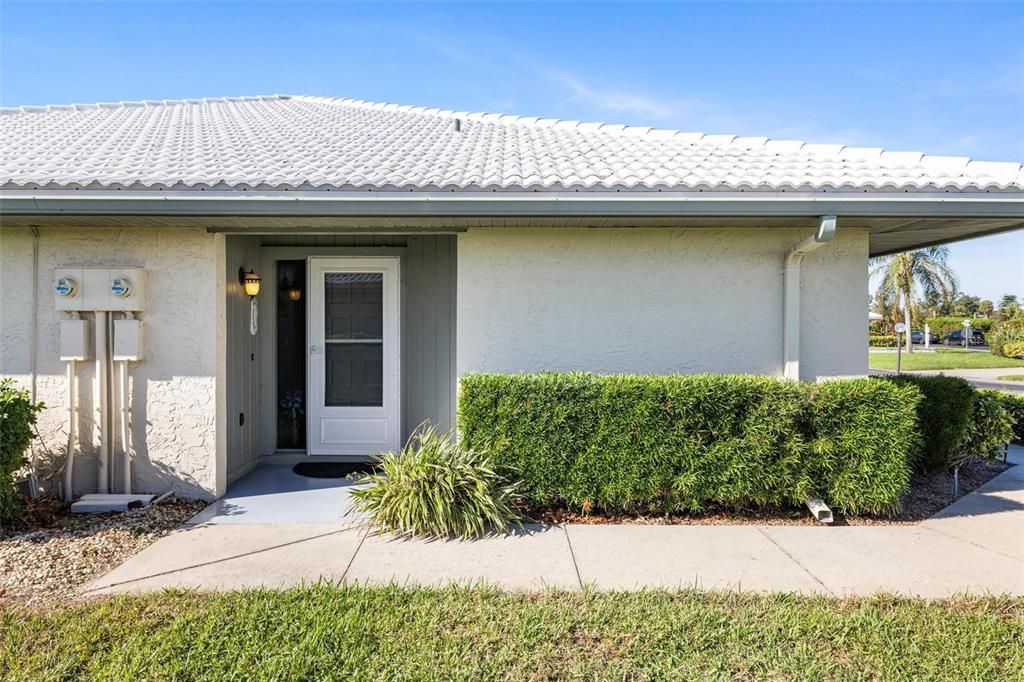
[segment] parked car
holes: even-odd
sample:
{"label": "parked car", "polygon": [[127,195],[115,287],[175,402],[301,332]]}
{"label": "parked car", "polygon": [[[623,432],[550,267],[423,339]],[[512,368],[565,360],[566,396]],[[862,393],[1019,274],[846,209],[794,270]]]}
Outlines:
{"label": "parked car", "polygon": [[[964,346],[964,331],[956,330],[947,335],[943,341],[946,345],[955,346]],[[986,345],[986,341],[983,333],[977,330],[973,330],[969,343],[969,345],[978,346]]]}
{"label": "parked car", "polygon": [[[910,335],[911,343],[916,344],[924,344],[925,340],[924,333],[923,331],[912,331]],[[929,344],[936,344],[940,343],[940,337],[932,332],[929,332],[928,339]]]}

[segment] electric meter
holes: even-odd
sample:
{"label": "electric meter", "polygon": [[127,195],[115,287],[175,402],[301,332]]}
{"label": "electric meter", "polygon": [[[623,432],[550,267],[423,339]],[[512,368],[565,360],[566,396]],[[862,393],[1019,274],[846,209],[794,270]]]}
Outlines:
{"label": "electric meter", "polygon": [[131,266],[121,267],[60,267],[55,269],[53,282],[54,290],[54,309],[60,311],[105,311],[142,312],[145,308],[145,297],[147,280],[146,271],[142,268]]}
{"label": "electric meter", "polygon": [[110,290],[113,296],[121,298],[131,296],[133,289],[131,281],[125,277],[117,277],[112,280]]}
{"label": "electric meter", "polygon": [[55,287],[55,291],[58,296],[65,297],[73,297],[77,295],[78,291],[78,285],[76,280],[71,277],[60,277],[56,280]]}

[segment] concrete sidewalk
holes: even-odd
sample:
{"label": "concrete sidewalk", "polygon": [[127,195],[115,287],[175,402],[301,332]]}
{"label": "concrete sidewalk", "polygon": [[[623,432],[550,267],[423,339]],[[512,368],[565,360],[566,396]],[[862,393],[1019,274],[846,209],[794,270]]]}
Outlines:
{"label": "concrete sidewalk", "polygon": [[[926,597],[943,597],[962,592],[1024,594],[1024,465],[1012,468],[932,518],[916,526],[830,527],[788,526],[660,526],[626,525],[534,527],[512,536],[471,541],[405,541],[373,534],[364,524],[207,523],[184,528],[154,544],[94,583],[86,594],[97,595],[168,588],[231,589],[262,586],[285,587],[324,579],[337,582],[430,584],[486,582],[510,589],[579,588],[619,589],[692,587],[816,593],[838,596],[867,594],[882,591]],[[1014,447],[1011,458],[1024,463],[1024,449]]]}

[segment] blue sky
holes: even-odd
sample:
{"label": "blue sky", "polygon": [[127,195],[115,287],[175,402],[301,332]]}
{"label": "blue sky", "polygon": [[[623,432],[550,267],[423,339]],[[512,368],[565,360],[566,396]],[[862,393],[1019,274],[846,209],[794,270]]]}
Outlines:
{"label": "blue sky", "polygon": [[[282,93],[340,96],[452,108],[619,122],[691,130],[873,146],[1003,161],[1024,161],[1024,2],[908,3],[605,3],[325,3],[227,2],[25,3],[0,0],[0,105],[12,105]],[[953,260],[966,292],[995,300],[1006,291],[1024,297],[1024,231],[952,246]]]}

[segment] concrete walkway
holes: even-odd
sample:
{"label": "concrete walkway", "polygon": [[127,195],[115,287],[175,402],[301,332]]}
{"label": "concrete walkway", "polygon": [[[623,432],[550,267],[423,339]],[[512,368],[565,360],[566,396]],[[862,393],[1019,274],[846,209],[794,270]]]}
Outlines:
{"label": "concrete walkway", "polygon": [[[168,588],[231,589],[262,586],[283,587],[325,579],[337,582],[431,584],[488,582],[508,589],[579,588],[619,589],[690,587],[817,593],[836,596],[869,594],[880,591],[939,598],[962,592],[1024,594],[1024,466],[1016,466],[920,525],[859,527],[574,525],[529,529],[516,535],[472,541],[405,541],[374,534],[362,523],[272,523],[204,522],[186,527],[155,543],[94,583],[86,594],[97,595]],[[1010,459],[1024,464],[1024,449],[1014,447]]]}

